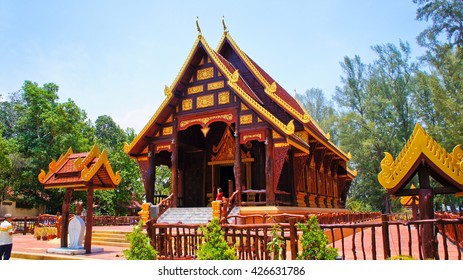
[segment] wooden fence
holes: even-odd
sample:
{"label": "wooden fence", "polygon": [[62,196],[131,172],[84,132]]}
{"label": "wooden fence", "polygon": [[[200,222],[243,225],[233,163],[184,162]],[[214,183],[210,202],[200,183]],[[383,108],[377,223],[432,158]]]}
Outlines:
{"label": "wooden fence", "polygon": [[[320,226],[328,237],[332,246],[338,250],[338,254],[341,259],[364,260],[378,260],[405,255],[417,259],[423,259],[421,245],[425,242],[432,242],[434,249],[434,259],[462,259],[461,254],[463,246],[463,221],[462,217],[440,218],[429,220],[419,220],[415,221],[395,220],[390,216],[382,214],[381,219],[371,220],[375,217],[366,217],[362,220],[353,221],[353,216],[337,217],[337,223],[322,223],[328,219],[334,219],[333,215],[320,216]],[[148,221],[147,230],[152,245],[158,252],[161,259],[194,259],[197,246],[204,241],[200,229],[200,225],[176,224],[162,224]],[[271,240],[273,223],[264,222],[257,224],[223,224],[222,228],[229,244],[235,246],[239,260],[267,260],[274,258],[267,249],[267,243]],[[301,245],[299,241],[301,233],[297,228],[297,223],[306,221],[300,216],[288,217],[277,223],[279,235],[285,239],[283,258],[296,259],[301,250]],[[427,224],[432,224],[436,232],[431,240],[423,240],[422,227]],[[260,216],[259,221],[267,221],[266,217]]]}

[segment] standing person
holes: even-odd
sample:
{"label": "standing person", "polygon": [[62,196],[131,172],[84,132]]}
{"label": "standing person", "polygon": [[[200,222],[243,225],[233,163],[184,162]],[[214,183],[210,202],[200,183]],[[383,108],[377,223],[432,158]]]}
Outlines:
{"label": "standing person", "polygon": [[0,260],[9,260],[11,254],[13,242],[12,241],[12,236],[14,232],[14,230],[12,224],[11,225],[12,219],[12,214],[8,213],[4,215],[5,219],[0,225]]}

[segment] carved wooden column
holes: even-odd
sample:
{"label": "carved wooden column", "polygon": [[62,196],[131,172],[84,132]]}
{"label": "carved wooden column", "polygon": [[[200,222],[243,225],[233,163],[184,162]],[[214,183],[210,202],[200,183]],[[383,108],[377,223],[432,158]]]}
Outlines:
{"label": "carved wooden column", "polygon": [[[234,167],[235,187],[235,191],[239,191],[238,192],[237,202],[239,206],[241,203],[241,150],[240,138],[239,125],[239,115],[237,111],[237,119],[235,125],[235,150]],[[233,195],[229,192],[229,196]]]}
{"label": "carved wooden column", "polygon": [[[419,182],[420,188],[418,192],[419,194],[419,203],[420,219],[423,220],[434,219],[433,203],[434,191],[431,189],[429,181],[429,167],[423,163],[422,163],[418,171]],[[432,223],[427,223],[422,226],[422,247],[423,255],[424,259],[434,259],[436,256],[434,249],[434,242],[433,238],[434,234],[434,227]]]}
{"label": "carved wooden column", "polygon": [[71,188],[67,188],[66,190],[65,197],[62,208],[62,227],[60,239],[61,239],[60,244],[62,248],[67,248],[68,246],[68,234],[69,216],[70,204],[72,199],[73,189]]}
{"label": "carved wooden column", "polygon": [[272,134],[270,129],[266,129],[265,133],[266,139],[266,163],[265,167],[266,179],[266,205],[275,205],[275,197],[274,174],[274,146]]}
{"label": "carved wooden column", "polygon": [[84,246],[85,249],[87,254],[91,253],[91,242],[92,236],[93,222],[93,218],[94,210],[93,212],[94,194],[94,190],[93,183],[89,183],[88,186],[87,194],[87,198],[86,215],[87,215],[86,222],[86,233],[85,237]]}
{"label": "carved wooden column", "polygon": [[148,147],[148,162],[149,160],[147,175],[147,182],[145,186],[146,202],[148,202],[154,204],[154,197],[155,185],[156,175],[155,154],[155,145],[151,144]]}
{"label": "carved wooden column", "polygon": [[173,123],[172,153],[171,158],[172,164],[171,171],[172,177],[171,179],[172,181],[173,207],[177,207],[178,193],[178,155],[179,151],[178,138],[178,122],[177,118],[174,118]]}

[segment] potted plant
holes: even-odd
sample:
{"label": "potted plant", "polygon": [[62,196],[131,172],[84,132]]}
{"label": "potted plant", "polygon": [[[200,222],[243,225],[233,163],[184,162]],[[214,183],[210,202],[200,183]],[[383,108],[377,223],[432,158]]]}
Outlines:
{"label": "potted plant", "polygon": [[41,227],[37,227],[37,225],[34,229],[34,237],[38,240],[40,240],[42,236],[43,232],[43,228]]}

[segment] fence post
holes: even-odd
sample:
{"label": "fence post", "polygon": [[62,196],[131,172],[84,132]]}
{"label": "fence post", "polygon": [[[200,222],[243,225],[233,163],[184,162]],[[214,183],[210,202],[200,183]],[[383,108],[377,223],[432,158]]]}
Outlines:
{"label": "fence post", "polygon": [[387,259],[391,257],[390,243],[389,238],[389,225],[388,223],[389,217],[387,214],[383,214],[381,215],[382,227],[383,245],[384,259]]}
{"label": "fence post", "polygon": [[27,216],[25,216],[24,219],[23,234],[24,235],[26,235],[27,229]]}
{"label": "fence post", "polygon": [[290,228],[290,242],[291,258],[292,260],[296,260],[297,256],[297,235],[296,222],[296,218],[292,218],[294,217],[287,219],[289,220]]}

